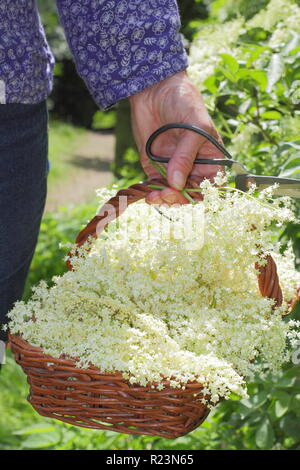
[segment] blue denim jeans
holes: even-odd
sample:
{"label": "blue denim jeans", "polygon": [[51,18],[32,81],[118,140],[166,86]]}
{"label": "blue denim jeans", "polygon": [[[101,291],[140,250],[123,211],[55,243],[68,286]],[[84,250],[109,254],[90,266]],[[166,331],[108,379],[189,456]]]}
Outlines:
{"label": "blue denim jeans", "polygon": [[[6,314],[12,308],[15,301],[21,298],[27,275],[36,244],[46,198],[48,165],[48,117],[46,100],[36,105],[14,104],[0,105],[0,327],[7,322]],[[0,340],[6,340],[7,334],[0,329]]]}

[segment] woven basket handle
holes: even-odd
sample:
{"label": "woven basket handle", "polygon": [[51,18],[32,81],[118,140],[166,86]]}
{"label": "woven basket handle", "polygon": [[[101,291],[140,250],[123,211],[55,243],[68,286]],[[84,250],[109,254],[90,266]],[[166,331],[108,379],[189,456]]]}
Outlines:
{"label": "woven basket handle", "polygon": [[[112,221],[121,215],[128,206],[133,203],[145,198],[147,194],[154,190],[148,187],[148,185],[154,182],[154,180],[144,183],[135,184],[126,189],[119,190],[116,195],[109,200],[100,210],[100,214],[95,216],[77,236],[76,241],[77,246],[80,246],[86,242],[89,237],[97,238],[97,237],[108,225]],[[155,180],[156,183],[163,181],[161,180]]]}
{"label": "woven basket handle", "polygon": [[[133,185],[126,189],[122,189],[102,207],[99,215],[95,216],[79,234],[76,239],[77,246],[82,246],[90,236],[95,238],[107,227],[109,223],[123,213],[127,206],[144,198],[152,191],[148,184],[159,183],[166,184],[165,180],[158,179],[142,183]],[[274,299],[276,306],[282,305],[282,292],[280,286],[275,262],[269,254],[266,258],[267,263],[263,266],[255,265],[256,269],[259,271],[258,280],[259,289],[262,296]],[[67,260],[68,269],[72,269],[71,263]]]}

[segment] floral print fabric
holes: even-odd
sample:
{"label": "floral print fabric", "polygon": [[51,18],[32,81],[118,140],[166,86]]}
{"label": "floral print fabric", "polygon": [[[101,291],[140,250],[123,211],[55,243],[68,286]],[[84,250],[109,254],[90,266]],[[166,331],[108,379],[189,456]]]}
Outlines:
{"label": "floral print fabric", "polygon": [[[78,72],[85,82],[96,102],[103,109],[107,109],[121,99],[136,93],[186,68],[188,64],[180,34],[180,20],[176,0],[56,0],[59,13],[70,48],[73,54]],[[51,91],[54,59],[47,43],[34,0],[1,0],[0,9],[0,81],[5,92],[1,102],[20,103],[37,103],[46,98]]]}

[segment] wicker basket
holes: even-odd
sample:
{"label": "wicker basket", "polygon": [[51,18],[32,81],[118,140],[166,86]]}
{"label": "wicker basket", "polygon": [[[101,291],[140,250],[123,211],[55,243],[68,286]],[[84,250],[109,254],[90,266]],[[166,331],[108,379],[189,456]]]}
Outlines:
{"label": "wicker basket", "polygon": [[[97,429],[105,429],[132,434],[145,434],[174,438],[185,435],[200,425],[209,414],[209,408],[200,401],[203,397],[201,383],[187,383],[184,390],[171,388],[168,381],[164,381],[165,388],[161,390],[153,389],[150,384],[146,387],[133,385],[123,378],[122,373],[103,373],[97,368],[92,366],[86,369],[77,368],[74,359],[64,357],[54,358],[43,353],[43,349],[32,346],[19,337],[9,334],[9,340],[17,363],[21,365],[28,378],[30,389],[29,401],[39,414],[80,426]],[[282,303],[282,296],[275,263],[269,255],[266,266],[259,268],[258,284],[262,296],[273,298],[278,306]],[[117,195],[110,200],[107,207],[114,207],[116,218],[120,213],[120,196],[126,196],[128,205],[143,198],[151,190],[146,183],[134,185],[127,189],[119,191]],[[96,216],[78,236],[76,242],[79,247],[91,236],[95,236],[108,225],[107,219],[112,220],[110,212],[108,208],[100,216]],[[68,263],[69,269],[73,267]]]}

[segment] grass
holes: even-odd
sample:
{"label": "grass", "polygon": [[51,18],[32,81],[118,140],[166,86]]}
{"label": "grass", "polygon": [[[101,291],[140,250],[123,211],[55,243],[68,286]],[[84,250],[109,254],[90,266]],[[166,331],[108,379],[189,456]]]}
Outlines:
{"label": "grass", "polygon": [[83,145],[86,135],[86,131],[81,128],[75,127],[69,124],[58,121],[52,121],[51,119],[49,127],[49,158],[51,169],[48,179],[48,183],[50,188],[59,180],[66,179],[71,175],[70,166],[68,161],[78,146]]}

